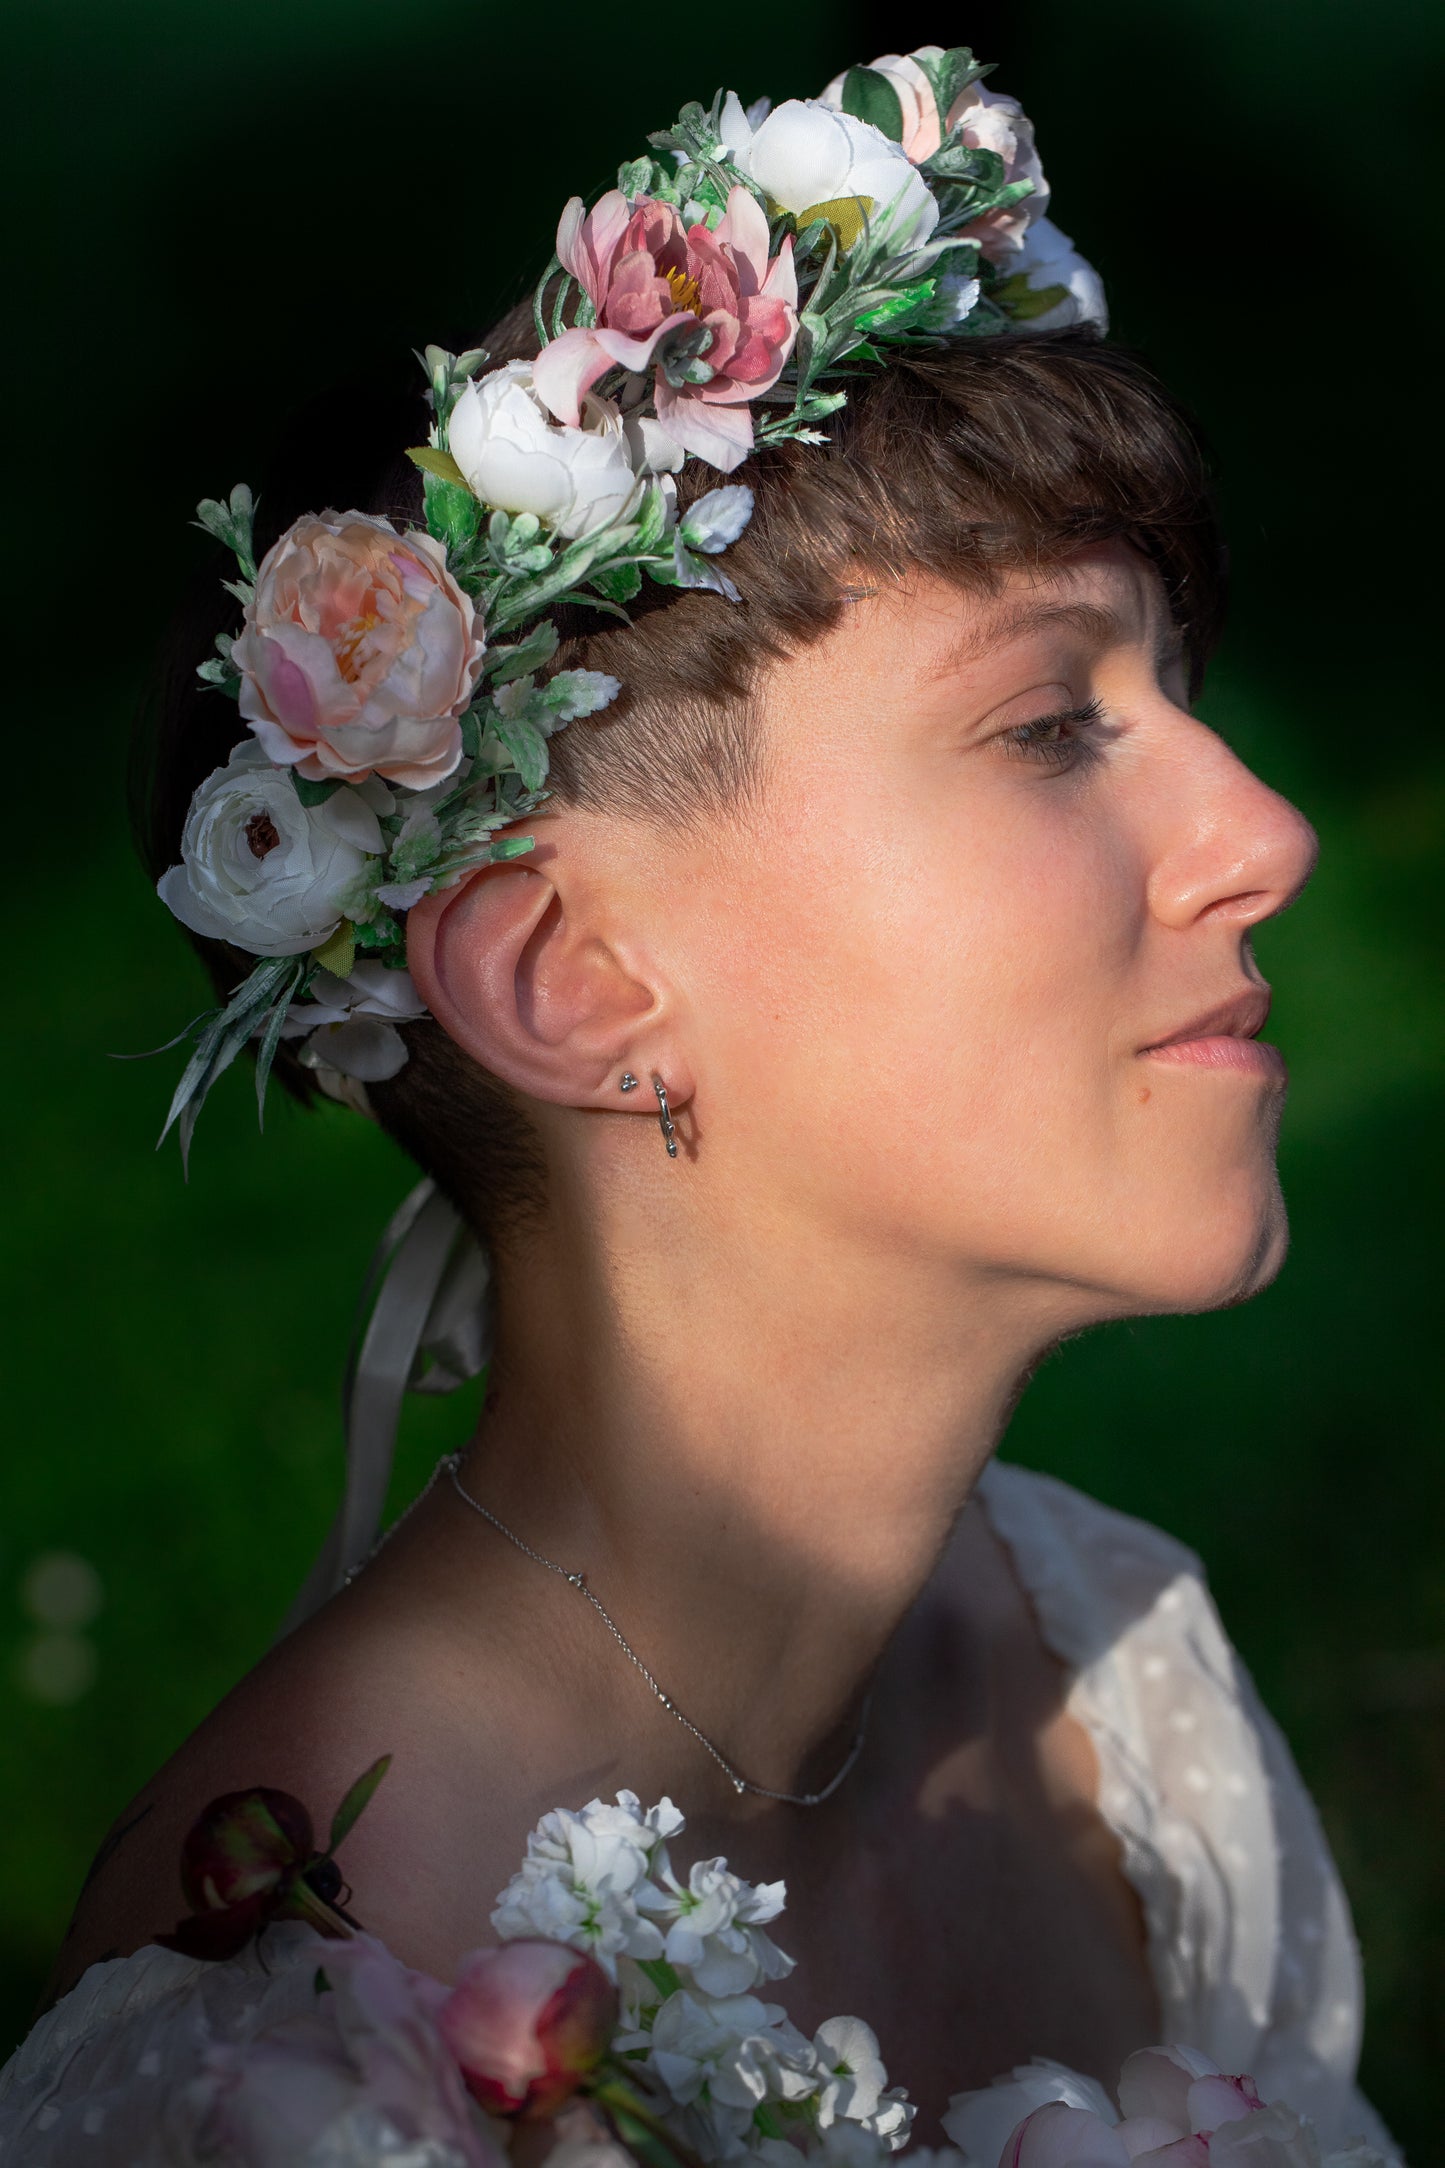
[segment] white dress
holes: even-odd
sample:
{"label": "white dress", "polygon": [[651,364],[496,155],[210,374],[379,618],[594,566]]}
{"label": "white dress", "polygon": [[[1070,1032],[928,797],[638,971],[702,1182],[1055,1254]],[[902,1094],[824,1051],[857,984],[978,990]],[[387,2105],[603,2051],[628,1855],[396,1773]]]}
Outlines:
{"label": "white dress", "polygon": [[[1120,1841],[1125,1872],[1142,1900],[1165,2040],[1200,2049],[1226,2071],[1252,2073],[1264,2099],[1280,2098],[1311,2118],[1328,2148],[1362,2135],[1395,2162],[1401,2158],[1354,2083],[1362,2019],[1361,1970],[1345,1897],[1311,1801],[1287,1749],[1223,1631],[1195,1555],[1169,1537],[1048,1477],[995,1461],[978,1492],[1030,1595],[1045,1639],[1073,1676],[1067,1706],[1093,1739],[1101,1770],[1099,1810]],[[269,1931],[263,1966],[253,1946],[225,1964],[207,1964],[153,1947],[96,1966],[42,2019],[0,2074],[0,2164],[41,2168],[161,2168],[189,2162],[175,2109],[210,2040],[247,2038],[306,2009],[322,1945],[307,1926],[283,1925]],[[444,2151],[407,2153],[415,2168],[447,2168]]]}

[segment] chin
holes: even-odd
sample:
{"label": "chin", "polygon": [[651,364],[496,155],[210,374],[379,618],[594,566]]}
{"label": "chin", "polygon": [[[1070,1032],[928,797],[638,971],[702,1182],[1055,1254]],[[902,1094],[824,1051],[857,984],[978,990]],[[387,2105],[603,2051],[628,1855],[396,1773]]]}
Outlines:
{"label": "chin", "polygon": [[1267,1197],[1253,1199],[1252,1208],[1235,1213],[1201,1212],[1186,1234],[1171,1242],[1153,1307],[1169,1313],[1194,1313],[1230,1307],[1243,1303],[1270,1285],[1280,1271],[1288,1251],[1288,1223],[1283,1198],[1276,1181],[1271,1183]]}

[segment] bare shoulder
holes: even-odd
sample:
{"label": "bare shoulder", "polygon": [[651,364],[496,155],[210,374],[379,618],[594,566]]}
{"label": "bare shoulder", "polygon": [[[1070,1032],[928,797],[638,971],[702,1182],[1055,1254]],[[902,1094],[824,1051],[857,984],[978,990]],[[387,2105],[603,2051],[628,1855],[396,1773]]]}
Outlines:
{"label": "bare shoulder", "polygon": [[503,1709],[464,1687],[454,1648],[432,1609],[379,1604],[359,1590],[348,1591],[266,1656],[207,1717],[116,1818],[95,1855],[47,1987],[47,2003],[67,1991],[93,1962],[131,1953],[173,1928],[183,1909],[178,1866],[183,1839],[203,1806],[222,1793],[264,1785],[289,1792],[306,1804],[323,1844],[336,1807],[355,1778],[382,1754],[393,1757],[387,1777],[338,1854],[358,1918],[415,1964],[436,1963],[459,1934],[461,1949],[486,1939],[493,1881],[484,1901],[458,1904],[446,1863],[491,1852],[515,1858],[515,1816],[489,1817],[490,1790],[479,1771],[497,1762],[505,1728]]}

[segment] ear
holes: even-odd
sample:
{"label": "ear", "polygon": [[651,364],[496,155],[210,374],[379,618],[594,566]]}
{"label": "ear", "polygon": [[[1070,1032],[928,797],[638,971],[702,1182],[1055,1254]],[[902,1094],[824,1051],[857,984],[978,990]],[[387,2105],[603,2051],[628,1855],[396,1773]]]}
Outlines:
{"label": "ear", "polygon": [[[665,996],[648,982],[647,967],[638,956],[624,957],[601,930],[589,883],[579,878],[568,882],[555,845],[540,843],[530,857],[481,868],[456,887],[423,899],[407,913],[408,968],[431,1013],[453,1039],[491,1074],[536,1099],[569,1106],[632,1110],[619,1095],[620,1076],[630,1069],[644,1082],[655,1072],[663,1077],[673,1106],[685,1104],[694,1086]],[[652,1093],[637,1093],[632,1104],[644,1110],[652,1104]]]}

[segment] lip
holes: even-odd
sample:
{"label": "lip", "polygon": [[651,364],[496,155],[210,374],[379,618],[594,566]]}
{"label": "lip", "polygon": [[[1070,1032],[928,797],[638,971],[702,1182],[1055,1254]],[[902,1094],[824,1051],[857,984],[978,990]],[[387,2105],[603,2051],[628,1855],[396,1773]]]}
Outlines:
{"label": "lip", "polygon": [[1276,1047],[1256,1038],[1267,1020],[1270,1007],[1270,989],[1262,986],[1249,986],[1163,1037],[1139,1049],[1140,1054],[1167,1064],[1225,1070],[1283,1081],[1287,1074],[1284,1058]]}

